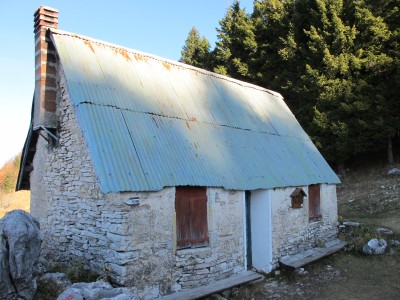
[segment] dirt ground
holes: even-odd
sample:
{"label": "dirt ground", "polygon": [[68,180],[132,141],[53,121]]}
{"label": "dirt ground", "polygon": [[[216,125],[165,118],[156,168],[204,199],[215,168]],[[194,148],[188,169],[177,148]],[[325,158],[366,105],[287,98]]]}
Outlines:
{"label": "dirt ground", "polygon": [[[307,274],[303,275],[293,272],[283,272],[278,276],[267,275],[263,281],[236,288],[230,291],[226,291],[222,296],[226,299],[250,299],[254,300],[263,299],[333,299],[337,300],[362,299],[400,299],[400,246],[387,247],[385,254],[378,256],[366,256],[354,250],[344,250],[304,267]],[[340,220],[358,221],[369,226],[370,230],[374,233],[374,227],[384,227],[392,230],[395,234],[381,238],[400,240],[400,175],[392,176],[387,175],[388,170],[392,168],[385,166],[370,166],[356,171],[348,170],[345,176],[341,177],[342,183],[338,189],[338,205]],[[357,243],[356,239],[349,238],[349,243]],[[218,295],[212,297],[214,298],[221,299]],[[347,238],[345,234],[340,238]],[[400,164],[394,167],[400,168]]]}
{"label": "dirt ground", "polygon": [[400,299],[400,283],[399,279],[400,271],[400,249],[393,255],[385,254],[382,256],[366,256],[343,252],[330,256],[303,268],[309,273],[305,275],[298,275],[295,273],[286,273],[280,276],[267,278],[260,282],[234,289],[228,294],[224,295],[226,299],[252,299],[256,300],[267,299],[330,299],[334,300],[365,299]]}

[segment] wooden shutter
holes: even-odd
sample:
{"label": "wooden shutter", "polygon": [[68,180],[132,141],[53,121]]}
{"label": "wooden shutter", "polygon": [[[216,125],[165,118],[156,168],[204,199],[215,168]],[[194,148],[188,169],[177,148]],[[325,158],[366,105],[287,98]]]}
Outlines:
{"label": "wooden shutter", "polygon": [[309,218],[310,220],[314,220],[320,217],[321,217],[320,204],[320,185],[318,184],[316,185],[310,185],[308,189],[309,205]]}
{"label": "wooden shutter", "polygon": [[207,204],[206,187],[176,187],[175,207],[176,213],[177,245],[179,249],[183,248],[198,247],[208,245],[208,236],[207,213]]}

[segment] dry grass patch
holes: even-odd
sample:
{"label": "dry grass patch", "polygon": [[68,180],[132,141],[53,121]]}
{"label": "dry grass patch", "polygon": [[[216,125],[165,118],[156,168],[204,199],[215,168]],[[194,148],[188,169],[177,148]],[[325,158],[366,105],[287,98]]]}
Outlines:
{"label": "dry grass patch", "polygon": [[8,193],[1,193],[0,196],[0,218],[1,218],[8,212],[17,209],[21,209],[30,212],[30,192],[28,191],[18,191],[20,192]]}

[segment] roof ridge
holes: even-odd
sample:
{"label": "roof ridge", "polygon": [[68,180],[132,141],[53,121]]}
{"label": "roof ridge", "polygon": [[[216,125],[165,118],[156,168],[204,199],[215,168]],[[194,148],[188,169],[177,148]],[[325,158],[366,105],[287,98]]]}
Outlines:
{"label": "roof ridge", "polygon": [[265,92],[283,99],[283,97],[280,93],[258,86],[254,84],[239,80],[226,76],[219,74],[203,69],[199,68],[183,63],[169,59],[130,48],[89,37],[82,35],[69,32],[58,29],[52,28],[48,29],[54,34],[65,35],[92,42],[101,45],[116,49],[121,49],[134,55],[139,55],[151,59],[158,61],[167,63],[172,65],[177,68],[188,69],[200,73],[204,75],[209,76],[234,83],[239,85],[245,87]]}

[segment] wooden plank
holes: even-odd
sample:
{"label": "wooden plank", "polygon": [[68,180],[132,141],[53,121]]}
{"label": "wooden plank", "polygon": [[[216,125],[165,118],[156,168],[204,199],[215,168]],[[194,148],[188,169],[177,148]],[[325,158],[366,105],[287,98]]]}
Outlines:
{"label": "wooden plank", "polygon": [[339,241],[341,242],[328,248],[326,249],[328,249],[327,253],[328,253],[327,255],[331,254],[340,250],[347,245],[347,242],[343,241]]}
{"label": "wooden plank", "polygon": [[287,266],[295,269],[303,266],[319,259],[325,256],[325,254],[317,251],[314,251],[313,255],[307,255],[305,256],[301,254],[299,255],[294,256],[289,260],[281,259],[280,262],[285,265]]}
{"label": "wooden plank", "polygon": [[328,249],[329,248],[336,245],[340,244],[344,241],[338,240],[340,239],[336,239],[325,243],[325,245]]}
{"label": "wooden plank", "polygon": [[287,267],[294,268],[294,269],[298,268],[327,256],[338,251],[348,244],[343,241],[336,239],[336,240],[326,243],[327,247],[323,248],[319,247],[308,250],[289,257],[286,257],[279,260],[280,263]]}
{"label": "wooden plank", "polygon": [[303,259],[314,256],[317,252],[313,249],[309,249],[309,250],[299,253],[298,254],[283,258],[281,260],[285,265],[289,265],[296,264],[298,260]]}
{"label": "wooden plank", "polygon": [[250,271],[246,271],[232,276],[228,278],[224,279],[208,285],[186,290],[161,297],[160,300],[187,300],[196,299],[210,295],[228,289],[232,288],[236,286],[248,283],[262,278],[262,275]]}

